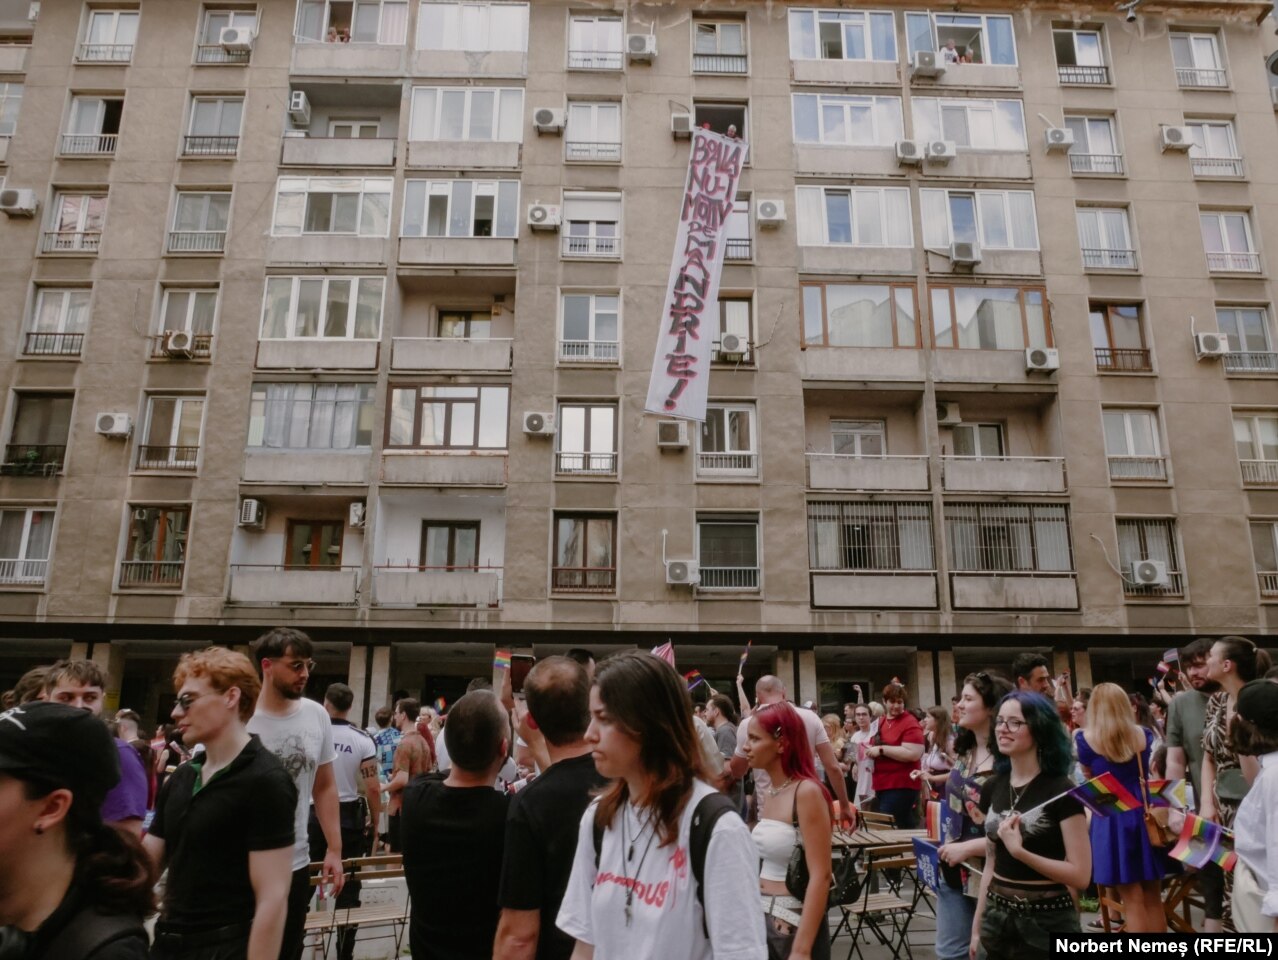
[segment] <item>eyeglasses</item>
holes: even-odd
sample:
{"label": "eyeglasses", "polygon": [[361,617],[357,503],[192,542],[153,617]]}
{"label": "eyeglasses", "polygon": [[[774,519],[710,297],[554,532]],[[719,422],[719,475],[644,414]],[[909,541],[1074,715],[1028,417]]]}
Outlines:
{"label": "eyeglasses", "polygon": [[179,709],[184,713],[189,711],[193,703],[202,697],[210,695],[206,693],[199,693],[195,694],[187,693],[177,697],[175,703],[175,709]]}
{"label": "eyeglasses", "polygon": [[308,660],[298,660],[289,662],[279,661],[273,661],[285,667],[293,673],[300,673],[305,672],[309,673],[314,672],[318,665],[312,658]]}
{"label": "eyeglasses", "polygon": [[995,729],[1002,727],[1015,734],[1028,725],[1026,721],[1022,719],[998,717],[994,722]]}

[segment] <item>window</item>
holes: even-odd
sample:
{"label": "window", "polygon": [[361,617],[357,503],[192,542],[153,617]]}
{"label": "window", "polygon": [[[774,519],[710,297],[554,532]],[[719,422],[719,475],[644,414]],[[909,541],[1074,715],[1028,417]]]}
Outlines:
{"label": "window", "polygon": [[576,69],[620,70],[623,64],[623,24],[621,18],[608,16],[587,16],[575,15],[570,18],[568,49],[568,68]]}
{"label": "window", "polygon": [[478,569],[478,559],[480,528],[480,521],[450,521],[422,520],[420,567],[424,570],[443,572],[474,571]]}
{"label": "window", "polygon": [[1243,173],[1243,163],[1239,155],[1232,121],[1187,120],[1186,124],[1192,133],[1194,142],[1189,151],[1193,174],[1202,177],[1241,177]]}
{"label": "window", "polygon": [[911,285],[810,283],[802,285],[803,347],[894,347],[915,349],[919,346],[916,289]]}
{"label": "window", "polygon": [[967,503],[945,503],[944,512],[951,570],[958,572],[983,572],[1000,574],[1033,573],[1067,573],[1073,570],[1068,507],[1056,504]]}
{"label": "window", "polygon": [[1116,269],[1137,269],[1137,260],[1128,219],[1127,208],[1079,207],[1076,212],[1081,252],[1085,268]]}
{"label": "window", "polygon": [[97,9],[88,11],[88,19],[84,42],[80,44],[78,59],[83,62],[129,63],[136,42],[140,13],[135,10],[121,10]]}
{"label": "window", "polygon": [[509,386],[464,386],[420,385],[392,387],[390,391],[390,408],[387,415],[387,447],[472,450],[506,450]]}
{"label": "window", "polygon": [[0,586],[27,585],[42,585],[46,579],[55,514],[52,509],[30,508],[18,508],[0,509]]}
{"label": "window", "polygon": [[753,256],[752,245],[750,211],[750,200],[748,195],[738,194],[733,206],[724,223],[724,261],[749,261]]}
{"label": "window", "polygon": [[953,50],[958,62],[980,64],[1017,65],[1017,57],[1011,16],[998,15],[936,14],[906,12],[905,19],[909,58],[919,51],[938,51],[944,48]]}
{"label": "window", "polygon": [[807,504],[809,562],[811,570],[932,571],[936,569],[933,541],[931,504],[924,502],[870,502],[814,501]]}
{"label": "window", "polygon": [[189,157],[222,156],[234,156],[238,150],[244,101],[242,97],[195,97],[192,102],[188,131],[183,144],[183,155]]}
{"label": "window", "polygon": [[1050,326],[1046,315],[1044,289],[1035,287],[996,287],[956,286],[931,284],[931,307],[935,347],[940,348],[1014,350],[1051,346]]}
{"label": "window", "polygon": [[1174,33],[1170,35],[1174,65],[1178,84],[1182,87],[1228,87],[1228,77],[1223,63],[1218,37],[1211,33]]}
{"label": "window", "polygon": [[564,192],[563,202],[562,252],[564,256],[616,258],[620,256],[620,230],[622,202],[620,193]]}
{"label": "window", "polygon": [[560,403],[556,426],[556,472],[562,474],[585,475],[615,475],[617,471],[616,416],[618,406],[614,403]]}
{"label": "window", "polygon": [[565,144],[566,160],[618,162],[621,158],[621,104],[613,102],[592,103],[571,101],[568,105]]}
{"label": "window", "polygon": [[418,50],[478,52],[491,51],[527,52],[528,5],[522,3],[438,2],[423,0],[419,11],[416,46]]}
{"label": "window", "polygon": [[1227,337],[1229,352],[1224,358],[1225,371],[1242,371],[1278,372],[1278,356],[1273,349],[1267,308],[1262,307],[1217,306],[1216,311],[1219,332]]}
{"label": "window", "polygon": [[224,250],[228,225],[231,196],[229,191],[214,192],[179,192],[176,199],[172,228],[168,240],[168,252],[173,253],[219,253]]}
{"label": "window", "polygon": [[466,141],[487,142],[498,141],[521,142],[523,129],[523,89],[513,88],[454,87],[415,87],[412,93],[412,110],[409,139],[416,141]]}
{"label": "window", "polygon": [[73,252],[96,253],[99,247],[104,224],[107,199],[106,193],[98,194],[59,193],[55,196],[49,230],[45,233],[44,252]]}
{"label": "window", "polygon": [[21,106],[23,91],[23,83],[5,81],[0,83],[0,138],[12,137],[16,129],[16,125]]}
{"label": "window", "polygon": [[281,177],[278,182],[272,234],[276,236],[291,236],[320,234],[388,237],[392,178]]}
{"label": "window", "polygon": [[1200,211],[1200,220],[1209,271],[1260,273],[1260,258],[1255,249],[1249,214],[1245,212]]}
{"label": "window", "polygon": [[227,50],[219,43],[223,29],[234,28],[257,33],[258,15],[256,9],[226,9],[208,8],[203,13],[196,53],[196,62],[202,64],[243,64],[249,62],[250,51]]}
{"label": "window", "polygon": [[560,592],[612,592],[616,586],[616,515],[601,515],[566,513],[555,513],[554,518],[554,562],[552,570],[552,590]]}
{"label": "window", "polygon": [[23,354],[29,356],[80,356],[89,317],[90,290],[81,288],[62,288],[44,287],[37,290],[35,304],[29,327],[23,342]]}
{"label": "window", "polygon": [[726,136],[739,138],[748,141],[749,135],[747,124],[747,108],[745,104],[734,103],[694,102],[694,125],[699,128],[707,128],[716,133]]}
{"label": "window", "polygon": [[153,396],[149,398],[142,444],[138,447],[137,466],[138,470],[192,471],[196,469],[201,439],[204,408],[204,398],[200,396]]}
{"label": "window", "polygon": [[519,181],[514,180],[490,181],[470,180],[410,180],[406,182],[402,232],[402,236],[421,237],[479,238],[484,237],[515,238],[518,232]]}
{"label": "window", "polygon": [[94,156],[113,155],[116,148],[124,101],[122,97],[96,97],[74,96],[71,103],[67,129],[61,140],[61,153],[66,156]]}
{"label": "window", "polygon": [[1110,83],[1109,69],[1105,62],[1105,53],[1100,29],[1079,29],[1055,28],[1053,34],[1059,82],[1063,84],[1105,85]]}
{"label": "window", "polygon": [[[748,297],[739,297],[721,293],[719,300],[719,319],[718,336],[715,343],[716,352],[714,358],[718,362],[725,362],[749,364],[753,363],[752,299]],[[741,347],[731,355],[722,349],[724,335],[736,336]]]}
{"label": "window", "polygon": [[1033,191],[995,191],[987,190],[967,191],[932,189],[920,189],[919,193],[924,231],[924,245],[926,249],[948,252],[951,242],[973,242],[984,250],[1008,250],[1037,251],[1039,247]]}
{"label": "window", "polygon": [[287,543],[284,569],[309,569],[340,568],[342,564],[342,552],[345,523],[339,520],[315,520],[290,518],[287,522]]}
{"label": "window", "polygon": [[832,453],[839,456],[866,457],[883,457],[886,453],[885,426],[884,421],[848,420],[831,420],[830,427]]}
{"label": "window", "polygon": [[963,423],[952,426],[949,431],[953,457],[976,459],[1001,459],[1004,455],[1004,431],[1001,423]]}
{"label": "window", "polygon": [[247,447],[284,450],[344,450],[371,447],[375,384],[369,383],[295,383],[255,383],[251,390],[250,417]]}
{"label": "window", "polygon": [[758,452],[755,408],[753,404],[734,404],[712,403],[707,406],[706,417],[698,432],[697,455],[697,475],[701,477],[755,477],[758,473]]}
{"label": "window", "polygon": [[438,317],[438,337],[442,339],[452,339],[481,341],[490,339],[492,328],[492,315],[491,310],[481,312],[471,311],[441,310]]}
{"label": "window", "polygon": [[373,43],[388,45],[402,45],[406,40],[409,9],[408,0],[300,0],[295,33],[298,41]]}
{"label": "window", "polygon": [[735,517],[720,515],[698,517],[700,580],[698,586],[699,590],[758,590],[760,586],[758,516]]}
{"label": "window", "polygon": [[17,392],[13,396],[11,429],[0,473],[11,475],[53,475],[61,470],[65,457],[74,397],[73,393]]}
{"label": "window", "polygon": [[1146,372],[1152,370],[1151,355],[1144,338],[1140,306],[1131,304],[1093,303],[1090,308],[1089,321],[1097,370],[1101,372]]}
{"label": "window", "polygon": [[[1184,592],[1184,578],[1180,563],[1176,520],[1161,518],[1130,518],[1116,520],[1118,543],[1119,566],[1123,576],[1124,595],[1131,597],[1181,596]],[[1131,576],[1131,565],[1144,560],[1160,561],[1167,566],[1168,584],[1161,586],[1147,586],[1137,583]]]}
{"label": "window", "polygon": [[847,96],[828,94],[792,94],[794,132],[795,142],[837,146],[892,146],[904,137],[901,98],[885,96]]}
{"label": "window", "polygon": [[1278,597],[1278,521],[1267,520],[1263,521],[1252,521],[1250,525],[1254,557],[1261,595],[1265,597]]}
{"label": "window", "polygon": [[189,534],[190,506],[129,505],[128,533],[125,557],[121,564],[119,586],[123,588],[142,587],[182,587],[186,547]]}
{"label": "window", "polygon": [[958,148],[992,151],[1027,152],[1023,105],[1020,100],[993,100],[914,97],[912,101],[915,137],[924,140],[946,140],[954,142]]}
{"label": "window", "polygon": [[891,12],[797,9],[789,12],[790,57],[794,60],[824,59],[897,62],[897,56],[894,16]]}
{"label": "window", "polygon": [[693,72],[732,74],[746,74],[748,70],[745,30],[745,22],[740,20],[724,21],[710,21],[698,20],[694,22]]}
{"label": "window", "polygon": [[561,361],[617,363],[619,356],[620,296],[616,294],[571,293],[563,295],[559,357]]}
{"label": "window", "polygon": [[384,281],[382,277],[267,277],[261,339],[380,339]]}
{"label": "window", "polygon": [[796,187],[799,245],[845,245],[879,247],[910,247],[913,243],[909,191],[903,188]]}
{"label": "window", "polygon": [[1268,414],[1236,413],[1234,417],[1234,433],[1237,453],[1241,468],[1243,481],[1246,485],[1269,485],[1278,484],[1278,415]]}
{"label": "window", "polygon": [[217,310],[218,292],[217,288],[195,288],[167,287],[163,289],[158,326],[158,334],[153,340],[152,357],[166,356],[163,351],[165,336],[168,332],[179,331],[192,333],[192,356],[203,358],[210,356],[212,337]]}
{"label": "window", "polygon": [[1065,116],[1065,127],[1073,133],[1075,142],[1068,152],[1072,173],[1120,175],[1124,173],[1123,160],[1117,138],[1113,117]]}
{"label": "window", "polygon": [[328,127],[328,138],[333,139],[378,139],[380,130],[380,121],[376,118],[365,118],[361,119],[352,119],[330,120]]}
{"label": "window", "polygon": [[1167,481],[1166,459],[1162,454],[1158,416],[1157,411],[1108,408],[1101,411],[1109,473],[1111,480],[1146,480]]}

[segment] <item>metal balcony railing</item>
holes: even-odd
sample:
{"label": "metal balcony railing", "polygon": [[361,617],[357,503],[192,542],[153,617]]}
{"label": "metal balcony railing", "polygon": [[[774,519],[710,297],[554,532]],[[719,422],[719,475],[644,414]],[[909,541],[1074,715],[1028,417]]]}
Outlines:
{"label": "metal balcony railing", "polygon": [[1237,272],[1260,273],[1260,257],[1258,253],[1250,252],[1208,252],[1206,256],[1209,270],[1216,272]]}
{"label": "metal balcony railing", "polygon": [[716,73],[723,74],[744,75],[748,73],[748,59],[746,54],[702,54],[698,53],[693,55],[693,73]]}
{"label": "metal balcony railing", "polygon": [[66,452],[66,445],[34,444],[10,444],[5,447],[4,458],[0,466],[0,474],[12,476],[54,476],[60,471]]}
{"label": "metal balcony railing", "polygon": [[1102,65],[1058,65],[1058,81],[1062,84],[1093,85],[1108,85],[1110,81],[1109,67]]}
{"label": "metal balcony railing", "polygon": [[1240,177],[1244,176],[1243,160],[1239,158],[1213,157],[1191,157],[1191,166],[1193,174],[1199,177]]}
{"label": "metal balcony railing", "polygon": [[195,63],[204,64],[246,64],[250,62],[251,51],[228,50],[219,44],[198,44]]}
{"label": "metal balcony railing", "polygon": [[42,585],[46,578],[48,563],[48,559],[0,559],[0,585]]}
{"label": "metal balcony railing", "polygon": [[700,570],[700,579],[697,587],[702,590],[757,590],[759,586],[759,570],[757,566],[749,567],[726,567],[701,565]]}
{"label": "metal balcony railing", "polygon": [[237,153],[240,137],[236,135],[185,135],[183,143],[183,157],[204,157],[233,156]]}
{"label": "metal balcony railing", "polygon": [[553,567],[552,572],[552,590],[563,592],[608,593],[615,591],[616,567],[596,568]]}
{"label": "metal balcony railing", "polygon": [[617,454],[613,452],[600,453],[596,452],[572,452],[558,451],[556,455],[556,472],[562,474],[580,475],[611,476],[617,474]]}
{"label": "metal balcony railing", "polygon": [[1166,458],[1162,456],[1107,456],[1109,475],[1112,480],[1150,480],[1163,481],[1167,480]]}
{"label": "metal balcony railing", "polygon": [[697,473],[752,475],[757,473],[758,456],[754,453],[734,452],[699,452],[697,458]]}
{"label": "metal balcony railing", "polygon": [[604,70],[619,70],[623,67],[624,57],[623,51],[604,51],[570,50],[568,54],[568,68],[573,69]]}
{"label": "metal balcony railing", "polygon": [[86,43],[82,43],[79,48],[77,60],[83,62],[127,63],[131,61],[133,49],[133,44]]}
{"label": "metal balcony railing", "polygon": [[1151,350],[1143,348],[1120,348],[1098,347],[1094,349],[1096,367],[1098,371],[1107,372],[1119,371],[1124,372],[1147,372],[1152,370]]}
{"label": "metal balcony railing", "polygon": [[1262,596],[1269,597],[1274,597],[1278,596],[1278,572],[1266,572],[1258,572],[1259,589]]}
{"label": "metal balcony railing", "polygon": [[617,162],[621,161],[621,143],[617,142],[582,141],[566,141],[566,159],[570,161],[596,161]]}
{"label": "metal balcony railing", "polygon": [[1278,373],[1278,352],[1256,351],[1231,351],[1223,356],[1224,367],[1227,373],[1232,372],[1251,372]]}
{"label": "metal balcony railing", "polygon": [[578,362],[617,363],[619,355],[619,341],[567,340],[561,340],[559,344],[559,357],[561,361]]}
{"label": "metal balcony railing", "polygon": [[96,253],[100,247],[101,231],[45,231],[43,241],[43,252],[47,253],[58,252],[79,252]]}
{"label": "metal balcony railing", "polygon": [[1136,251],[1128,249],[1093,248],[1081,248],[1085,268],[1121,269],[1136,269]]}
{"label": "metal balcony railing", "polygon": [[180,587],[183,579],[184,560],[168,561],[136,560],[121,561],[120,567],[119,586],[123,588],[136,587]]}
{"label": "metal balcony railing", "polygon": [[187,472],[196,470],[199,449],[198,445],[186,445],[172,446],[147,444],[138,446],[137,469],[182,472]]}
{"label": "metal balcony railing", "polygon": [[221,253],[225,249],[226,231],[170,231],[168,238],[168,253]]}
{"label": "metal balcony railing", "polygon": [[80,356],[82,348],[84,333],[28,332],[24,337],[23,356]]}
{"label": "metal balcony railing", "polygon": [[1123,157],[1119,154],[1105,154],[1075,153],[1071,152],[1069,156],[1072,173],[1122,175],[1124,171]]}
{"label": "metal balcony railing", "polygon": [[1278,460],[1241,460],[1240,464],[1243,482],[1250,485],[1278,485]]}
{"label": "metal balcony railing", "polygon": [[[193,334],[192,341],[191,358],[207,358],[211,356],[211,346],[213,334]],[[149,337],[151,343],[150,356],[154,359],[170,358],[170,354],[165,352],[164,346],[167,340],[166,333]]]}
{"label": "metal balcony railing", "polygon": [[61,144],[61,155],[66,156],[108,156],[113,155],[116,149],[118,134],[63,134]]}
{"label": "metal balcony railing", "polygon": [[619,255],[619,238],[615,236],[575,235],[565,234],[562,239],[562,252],[563,256],[613,258]]}
{"label": "metal balcony railing", "polygon": [[1228,80],[1227,71],[1215,68],[1176,68],[1177,83],[1181,87],[1192,87],[1223,88],[1228,86]]}
{"label": "metal balcony railing", "polygon": [[727,238],[725,242],[724,258],[728,261],[737,261],[750,260],[752,256],[752,238]]}
{"label": "metal balcony railing", "polygon": [[1168,570],[1168,582],[1165,586],[1144,585],[1131,582],[1125,575],[1124,579],[1124,595],[1130,597],[1179,597],[1184,595],[1184,575],[1179,571]]}

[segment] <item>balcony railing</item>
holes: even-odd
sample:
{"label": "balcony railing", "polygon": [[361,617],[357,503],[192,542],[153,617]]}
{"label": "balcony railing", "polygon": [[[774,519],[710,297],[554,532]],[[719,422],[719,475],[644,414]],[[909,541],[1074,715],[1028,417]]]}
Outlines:
{"label": "balcony railing", "polygon": [[1211,157],[1191,157],[1191,167],[1194,175],[1200,177],[1240,177],[1244,176],[1243,160],[1239,158]]}
{"label": "balcony railing", "polygon": [[559,357],[561,361],[578,362],[617,363],[619,355],[619,341],[567,340],[561,340],[559,346]]}
{"label": "balcony railing", "polygon": [[621,70],[624,60],[624,53],[620,51],[579,51],[569,50],[568,55],[568,68],[573,69],[604,70]]}
{"label": "balcony railing", "polygon": [[565,452],[561,451],[556,453],[556,472],[562,474],[604,476],[616,475],[617,470],[617,454],[613,452],[606,453],[586,452]]}
{"label": "balcony railing", "polygon": [[1132,597],[1179,597],[1184,595],[1184,576],[1182,572],[1169,570],[1167,574],[1169,583],[1161,586],[1133,583],[1125,574],[1123,582],[1125,596]]}
{"label": "balcony railing", "polygon": [[565,234],[562,239],[562,252],[563,256],[586,257],[615,258],[619,253],[619,238],[612,236],[586,236]]}
{"label": "balcony railing", "polygon": [[1259,589],[1262,596],[1269,597],[1278,597],[1278,572],[1266,572],[1258,572]]}
{"label": "balcony railing", "polygon": [[1210,271],[1219,272],[1237,272],[1260,273],[1260,257],[1258,253],[1250,252],[1233,253],[1219,252],[1207,252],[1207,263]]}
{"label": "balcony railing", "polygon": [[1148,372],[1152,370],[1151,350],[1143,348],[1120,348],[1098,347],[1094,349],[1096,369],[1103,372]]}
{"label": "balcony railing", "polygon": [[61,155],[66,156],[109,156],[115,153],[118,134],[63,134],[61,144]]}
{"label": "balcony railing", "polygon": [[1278,485],[1278,460],[1240,460],[1243,484],[1256,485]]}
{"label": "balcony railing", "polygon": [[82,43],[79,48],[77,60],[81,62],[120,63],[129,63],[132,57],[133,49],[133,44]]}
{"label": "balcony railing", "polygon": [[25,336],[23,351],[24,356],[80,356],[82,348],[84,333],[76,333],[28,332]]}
{"label": "balcony railing", "polygon": [[218,44],[198,44],[195,63],[204,64],[246,64],[250,62],[251,51],[229,50]]}
{"label": "balcony railing", "polygon": [[173,253],[221,253],[225,249],[226,231],[170,231],[168,238],[168,252]]}
{"label": "balcony railing", "polygon": [[42,585],[46,578],[48,563],[48,559],[0,559],[0,585]]}
{"label": "balcony railing", "polygon": [[233,156],[238,152],[239,135],[185,135],[183,143],[183,157],[212,157]]}
{"label": "balcony railing", "polygon": [[181,587],[184,569],[184,560],[168,561],[136,560],[121,561],[119,583],[120,588],[143,587]]}
{"label": "balcony railing", "polygon": [[621,161],[621,142],[573,141],[566,141],[566,159],[570,161],[596,161],[617,162]]}
{"label": "balcony railing", "polygon": [[759,586],[759,567],[709,567],[702,565],[700,569],[700,579],[697,587],[702,590],[757,590]]}
{"label": "balcony railing", "polygon": [[1214,68],[1176,68],[1177,83],[1181,87],[1192,87],[1223,88],[1228,86],[1228,76],[1226,70]]}
{"label": "balcony railing", "polygon": [[1069,153],[1071,172],[1078,174],[1097,174],[1120,175],[1124,173],[1123,157],[1119,154],[1106,154],[1074,153]]}
{"label": "balcony railing", "polygon": [[1121,269],[1136,269],[1136,251],[1128,249],[1093,248],[1081,248],[1085,268]]}
{"label": "balcony railing", "polygon": [[66,452],[66,445],[32,444],[10,444],[5,447],[4,461],[0,464],[0,474],[12,476],[54,476],[60,471]]}
{"label": "balcony railing", "polygon": [[747,55],[741,54],[697,54],[693,55],[693,73],[711,73],[745,75],[748,71],[748,60]]}
{"label": "balcony railing", "polygon": [[101,231],[45,231],[43,242],[43,252],[47,253],[60,252],[85,252],[96,253],[100,247]]}
{"label": "balcony railing", "polygon": [[724,258],[728,261],[739,261],[750,260],[752,256],[752,240],[748,238],[728,238],[725,242]]}
{"label": "balcony railing", "polygon": [[1062,84],[1095,85],[1108,85],[1110,81],[1109,67],[1102,65],[1058,65],[1058,81]]}
{"label": "balcony railing", "polygon": [[612,593],[615,589],[616,571],[615,567],[603,568],[587,568],[553,567],[552,572],[552,589],[561,592],[592,593]]}
{"label": "balcony railing", "polygon": [[703,474],[722,474],[753,475],[757,473],[758,455],[754,453],[734,452],[699,452],[697,459],[697,472]]}
{"label": "balcony railing", "polygon": [[[191,357],[205,359],[211,356],[211,346],[213,335],[196,333],[192,337]],[[149,338],[151,344],[150,355],[152,359],[163,359],[172,356],[163,349],[167,339],[167,334],[154,335]]]}
{"label": "balcony railing", "polygon": [[1223,356],[1224,367],[1227,373],[1232,372],[1247,372],[1278,373],[1278,352],[1252,351],[1230,351]]}
{"label": "balcony railing", "polygon": [[1113,480],[1148,480],[1163,481],[1167,480],[1166,458],[1161,456],[1108,456],[1109,477]]}
{"label": "balcony railing", "polygon": [[136,469],[183,472],[195,471],[197,464],[199,447],[194,445],[167,446],[163,445],[139,445],[138,450]]}

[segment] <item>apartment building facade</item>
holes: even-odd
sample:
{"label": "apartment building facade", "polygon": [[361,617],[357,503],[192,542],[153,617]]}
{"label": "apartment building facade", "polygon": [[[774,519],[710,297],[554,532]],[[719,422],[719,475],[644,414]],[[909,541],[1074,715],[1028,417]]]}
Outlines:
{"label": "apartment building facade", "polygon": [[[1278,257],[1278,64],[1270,3],[1144,0],[1130,14],[1090,3],[832,4],[261,0],[257,3],[43,0],[34,22],[0,30],[0,312],[0,443],[0,681],[59,654],[91,655],[110,670],[113,697],[160,717],[175,657],[205,642],[246,643],[268,624],[295,624],[321,641],[316,683],[347,679],[366,710],[398,690],[451,698],[503,648],[608,650],[674,641],[680,666],[729,683],[748,639],[751,675],[773,669],[823,704],[901,676],[923,705],[946,699],[964,674],[1040,649],[1079,683],[1144,680],[1163,650],[1200,634],[1270,635],[1278,624],[1278,340],[1271,273]],[[642,413],[694,127],[708,126],[750,143],[727,241],[705,423],[677,423]]]}

